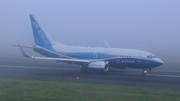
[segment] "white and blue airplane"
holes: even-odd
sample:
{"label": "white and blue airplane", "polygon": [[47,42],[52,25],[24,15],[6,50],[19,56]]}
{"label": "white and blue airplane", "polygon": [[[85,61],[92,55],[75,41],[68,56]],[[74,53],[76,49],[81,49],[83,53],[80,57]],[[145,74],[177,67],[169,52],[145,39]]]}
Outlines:
{"label": "white and blue airplane", "polygon": [[[119,69],[132,68],[142,69],[143,70],[143,74],[147,74],[147,70],[151,70],[151,69],[161,65],[163,64],[163,61],[155,56],[154,54],[145,51],[132,49],[112,48],[95,47],[73,46],[68,46],[57,42],[52,39],[49,35],[43,28],[34,15],[30,14],[30,17],[32,28],[35,44],[35,46],[29,47],[30,46],[15,45],[13,46],[18,46],[20,49],[24,57],[35,59],[54,60],[60,62],[65,62],[70,63],[77,64],[82,66],[81,71],[82,72],[108,72],[109,68],[115,68]],[[23,48],[31,48],[36,52],[44,56],[46,57],[40,57],[30,56],[25,52]]]}

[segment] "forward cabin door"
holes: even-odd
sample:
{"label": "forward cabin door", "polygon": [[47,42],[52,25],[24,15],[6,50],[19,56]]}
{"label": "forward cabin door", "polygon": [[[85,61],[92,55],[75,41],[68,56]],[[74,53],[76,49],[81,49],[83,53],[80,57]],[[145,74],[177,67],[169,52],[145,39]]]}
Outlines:
{"label": "forward cabin door", "polygon": [[139,53],[137,55],[138,59],[137,57],[137,62],[141,62],[141,59],[142,55],[143,54]]}

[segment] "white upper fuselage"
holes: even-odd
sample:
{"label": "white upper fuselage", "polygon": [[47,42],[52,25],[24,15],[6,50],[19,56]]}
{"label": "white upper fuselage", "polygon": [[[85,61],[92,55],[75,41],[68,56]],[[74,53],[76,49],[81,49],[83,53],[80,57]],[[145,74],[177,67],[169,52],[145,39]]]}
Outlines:
{"label": "white upper fuselage", "polygon": [[[53,46],[54,50],[59,53],[67,54],[71,55],[70,54],[74,55],[73,54],[83,55],[84,54],[91,54],[96,55],[97,53],[97,57],[89,58],[90,60],[97,59],[98,59],[104,56],[104,58],[106,54],[107,55],[111,57],[137,57],[147,59],[156,59],[154,58],[148,58],[149,55],[153,55],[151,56],[156,57],[152,53],[140,50],[131,49],[117,48],[109,48],[99,47],[95,47],[79,46],[60,46],[56,45],[58,46]],[[84,57],[84,59],[87,59],[87,57]],[[98,56],[99,54],[99,58]]]}

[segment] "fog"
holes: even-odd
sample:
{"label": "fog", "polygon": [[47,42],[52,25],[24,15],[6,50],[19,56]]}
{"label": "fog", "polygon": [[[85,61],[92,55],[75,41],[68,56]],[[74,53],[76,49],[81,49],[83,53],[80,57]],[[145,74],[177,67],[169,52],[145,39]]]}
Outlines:
{"label": "fog", "polygon": [[[10,46],[12,44],[30,45],[30,46],[34,45],[34,41],[31,28],[29,14],[35,14],[38,19],[53,39],[57,41],[67,45],[90,46],[98,46],[105,47],[105,39],[111,47],[117,48],[121,48],[138,49],[147,51],[153,53],[158,57],[162,59],[166,64],[174,64],[179,65],[180,55],[179,56],[180,49],[179,45],[180,41],[180,0],[33,0],[1,0],[0,3],[0,55],[2,59],[7,58],[16,57],[23,58],[17,48]],[[29,50],[31,54],[35,55],[37,54]]]}

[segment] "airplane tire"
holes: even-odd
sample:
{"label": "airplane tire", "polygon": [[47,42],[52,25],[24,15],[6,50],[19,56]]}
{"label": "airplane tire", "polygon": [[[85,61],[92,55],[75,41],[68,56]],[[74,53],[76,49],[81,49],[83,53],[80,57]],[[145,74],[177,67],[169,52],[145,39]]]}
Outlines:
{"label": "airplane tire", "polygon": [[81,73],[88,73],[88,72],[87,68],[81,68]]}
{"label": "airplane tire", "polygon": [[143,70],[143,75],[146,75],[147,74],[147,70]]}

